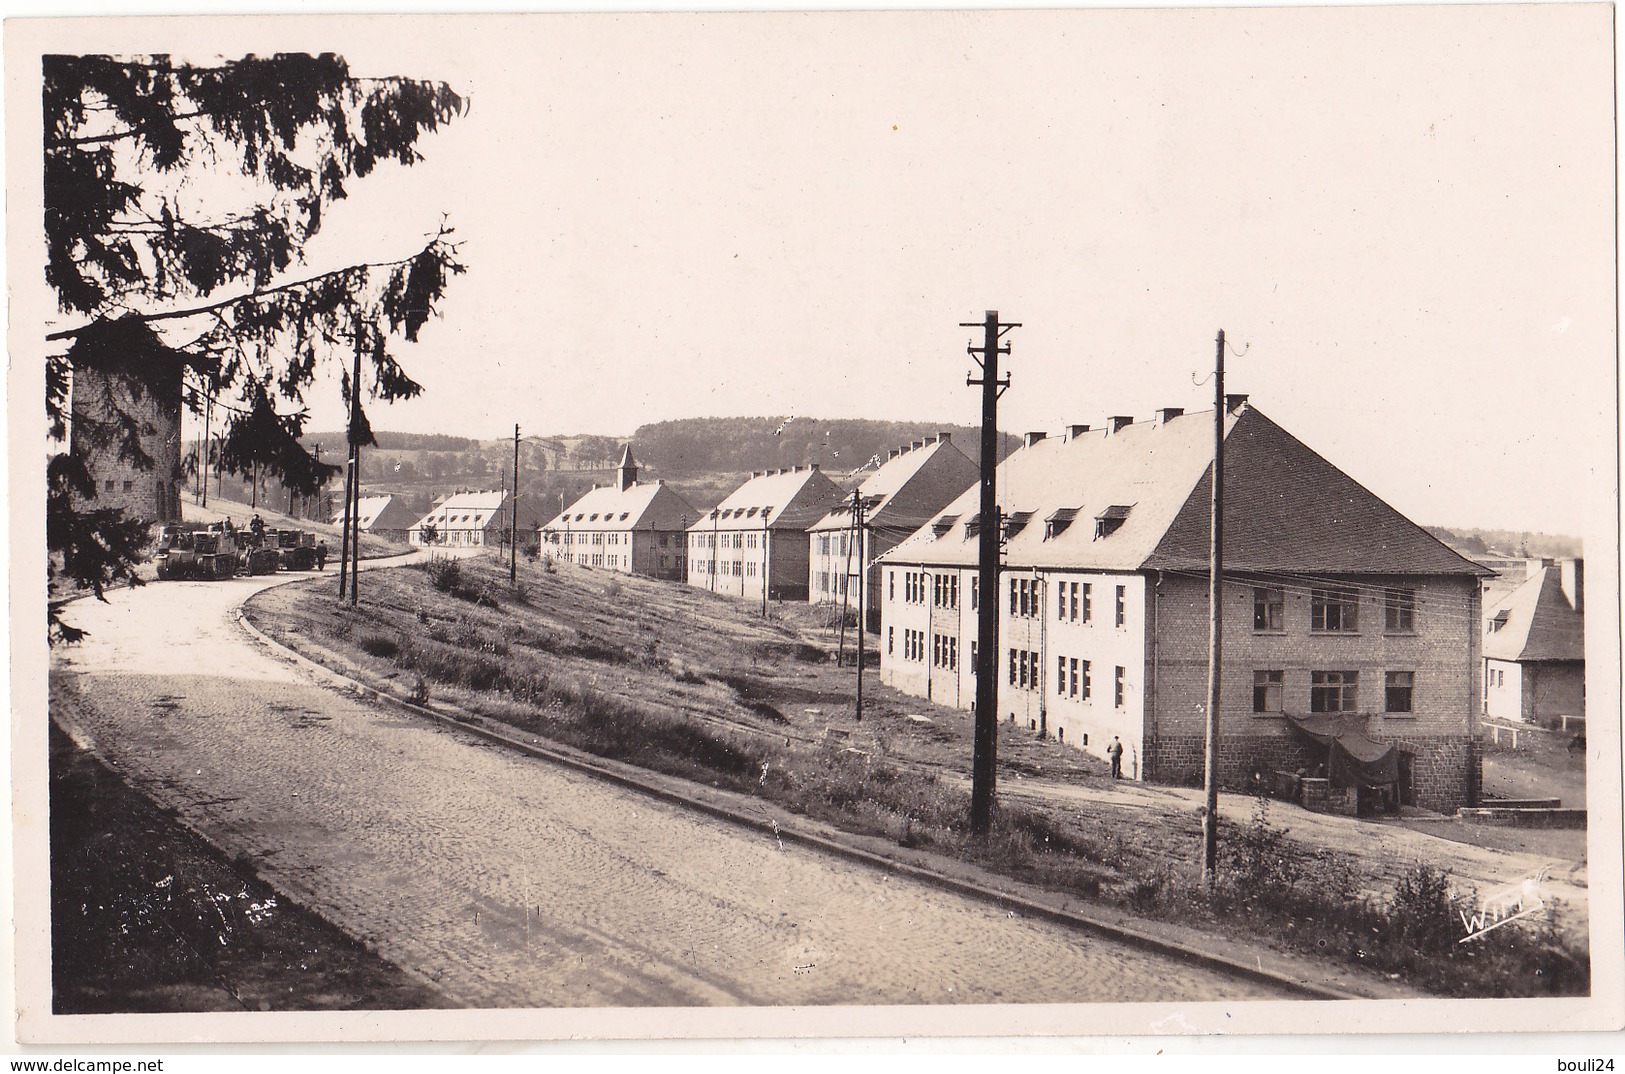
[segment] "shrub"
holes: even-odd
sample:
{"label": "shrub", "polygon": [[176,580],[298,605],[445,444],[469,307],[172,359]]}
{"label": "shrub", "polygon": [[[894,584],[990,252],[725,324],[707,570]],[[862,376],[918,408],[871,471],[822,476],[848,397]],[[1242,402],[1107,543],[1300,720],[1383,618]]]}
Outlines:
{"label": "shrub", "polygon": [[1395,938],[1423,951],[1448,951],[1453,948],[1461,928],[1457,912],[1471,903],[1454,891],[1449,880],[1449,872],[1424,862],[1416,862],[1396,883],[1393,895],[1387,907]]}
{"label": "shrub", "polygon": [[438,558],[429,559],[423,568],[430,582],[437,590],[450,593],[459,588],[462,581],[462,569],[459,560],[451,558]]}
{"label": "shrub", "polygon": [[356,644],[364,651],[373,656],[388,659],[396,658],[401,648],[399,641],[395,638],[387,635],[377,634],[369,634],[360,638]]}
{"label": "shrub", "polygon": [[412,702],[419,705],[426,705],[430,697],[430,690],[427,682],[421,674],[414,676],[414,682],[409,697]]}

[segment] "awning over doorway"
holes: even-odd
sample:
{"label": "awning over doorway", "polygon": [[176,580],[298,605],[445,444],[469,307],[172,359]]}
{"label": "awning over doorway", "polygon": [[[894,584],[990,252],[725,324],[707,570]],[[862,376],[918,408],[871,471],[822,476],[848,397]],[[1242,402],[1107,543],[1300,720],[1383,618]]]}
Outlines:
{"label": "awning over doorway", "polygon": [[1395,745],[1375,741],[1365,733],[1366,717],[1352,714],[1316,714],[1307,716],[1287,716],[1297,730],[1329,749],[1327,776],[1334,787],[1397,785],[1399,776],[1398,759],[1399,751]]}

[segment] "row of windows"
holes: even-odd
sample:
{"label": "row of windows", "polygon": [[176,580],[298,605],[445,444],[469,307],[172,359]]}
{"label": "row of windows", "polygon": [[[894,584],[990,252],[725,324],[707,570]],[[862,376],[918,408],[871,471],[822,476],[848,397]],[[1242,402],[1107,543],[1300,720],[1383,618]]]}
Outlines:
{"label": "row of windows", "polygon": [[[1062,581],[1056,583],[1055,603],[1058,621],[1088,623],[1092,621],[1092,583]],[[1037,579],[1011,578],[1009,591],[1010,613],[1011,617],[1037,618],[1043,614],[1041,606],[1042,583]],[[1127,618],[1127,586],[1117,585],[1115,589],[1114,624],[1118,627],[1125,626]]]}
{"label": "row of windows", "polygon": [[817,575],[817,585],[820,593],[836,596],[845,596],[849,590],[848,576],[840,573],[825,571],[819,571]]}
{"label": "row of windows", "polygon": [[722,562],[719,567],[716,561],[706,560],[691,560],[692,569],[691,575],[719,574],[725,576],[754,578],[758,576],[758,564],[753,561],[746,562],[736,561]]}
{"label": "row of windows", "polygon": [[[924,632],[916,630],[905,628],[903,634],[904,651],[903,655],[905,659],[918,661],[924,659]],[[890,641],[888,641],[888,649],[890,646]]]}
{"label": "row of windows", "polygon": [[696,548],[713,548],[754,549],[762,546],[765,535],[754,532],[726,532],[719,534],[690,533],[689,538],[690,546]]}
{"label": "row of windows", "polygon": [[850,535],[846,533],[837,534],[819,534],[819,554],[826,557],[830,555],[845,556],[851,553]]}
{"label": "row of windows", "polygon": [[[1059,621],[1090,623],[1092,618],[1092,584],[1087,582],[1062,582],[1057,583],[1057,617]],[[1123,605],[1124,587],[1118,586],[1119,608]]]}
{"label": "row of windows", "polygon": [[1039,653],[1011,648],[1009,652],[1009,683],[1021,689],[1036,690],[1040,689],[1039,660]]}
{"label": "row of windows", "polygon": [[[929,600],[934,606],[949,609],[957,609],[960,605],[960,579],[958,573],[904,572],[904,603],[923,604]],[[887,599],[893,601],[897,599],[897,571],[888,571]],[[970,580],[970,608],[975,610],[978,602],[979,580],[973,576]]]}
{"label": "row of windows", "polygon": [[934,634],[932,636],[932,660],[933,666],[949,670],[956,670],[958,653],[957,648],[958,639],[955,635]]}
{"label": "row of windows", "polygon": [[[1351,713],[1359,711],[1359,672],[1352,670],[1311,671],[1310,711],[1314,713]],[[1284,709],[1284,672],[1280,670],[1256,670],[1253,674],[1253,712],[1258,713],[1281,713]],[[1415,674],[1411,671],[1386,671],[1384,675],[1384,712],[1391,714],[1409,714],[1413,712]]]}
{"label": "row of windows", "polygon": [[[1310,629],[1316,633],[1359,633],[1359,595],[1356,590],[1347,588],[1311,589]],[[1388,633],[1410,633],[1415,631],[1415,590],[1388,587],[1384,592],[1384,630]],[[1254,630],[1261,632],[1281,632],[1285,630],[1285,594],[1282,588],[1254,587]]]}

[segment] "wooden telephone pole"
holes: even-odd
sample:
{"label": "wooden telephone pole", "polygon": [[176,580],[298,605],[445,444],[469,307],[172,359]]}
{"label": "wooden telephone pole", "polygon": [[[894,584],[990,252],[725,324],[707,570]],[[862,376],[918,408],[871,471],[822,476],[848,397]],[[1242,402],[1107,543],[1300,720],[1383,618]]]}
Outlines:
{"label": "wooden telephone pole", "polygon": [[978,581],[979,592],[972,786],[971,829],[978,836],[990,832],[996,785],[997,710],[998,585],[1000,532],[996,487],[998,435],[996,422],[997,400],[1010,383],[1008,375],[1001,379],[998,372],[998,356],[1010,353],[1010,346],[998,342],[1006,332],[1021,325],[1001,322],[997,311],[989,310],[981,323],[961,323],[961,327],[984,328],[984,345],[967,347],[967,352],[977,360],[983,374],[979,380],[967,374],[967,385],[982,387],[982,418],[980,442],[980,495]]}
{"label": "wooden telephone pole", "polygon": [[1223,524],[1223,449],[1225,416],[1224,369],[1225,333],[1220,329],[1216,341],[1214,443],[1210,532],[1210,630],[1204,778],[1205,804],[1203,819],[1203,880],[1210,887],[1216,877],[1217,851],[1220,708],[1221,699]]}
{"label": "wooden telephone pole", "polygon": [[520,427],[516,422],[514,433],[513,498],[510,531],[511,552],[510,565],[510,586],[515,588],[517,579],[517,537],[518,509]]}

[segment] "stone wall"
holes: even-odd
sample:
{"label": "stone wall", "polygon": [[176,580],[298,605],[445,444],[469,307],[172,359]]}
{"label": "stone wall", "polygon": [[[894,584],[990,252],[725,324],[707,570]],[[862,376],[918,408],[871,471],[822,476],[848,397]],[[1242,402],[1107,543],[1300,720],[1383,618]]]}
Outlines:
{"label": "stone wall", "polygon": [[[1481,758],[1475,742],[1465,735],[1451,736],[1383,736],[1379,741],[1392,742],[1411,755],[1413,804],[1442,813],[1452,813],[1458,808],[1476,804],[1481,780]],[[1324,763],[1322,748],[1299,735],[1286,737],[1223,733],[1221,726],[1219,772],[1221,789],[1238,793],[1250,793],[1257,788],[1252,779],[1254,771],[1262,773],[1267,787],[1271,771],[1294,771]],[[1205,759],[1205,740],[1202,734],[1148,737],[1145,744],[1145,778],[1158,782],[1198,786],[1202,784]]]}

